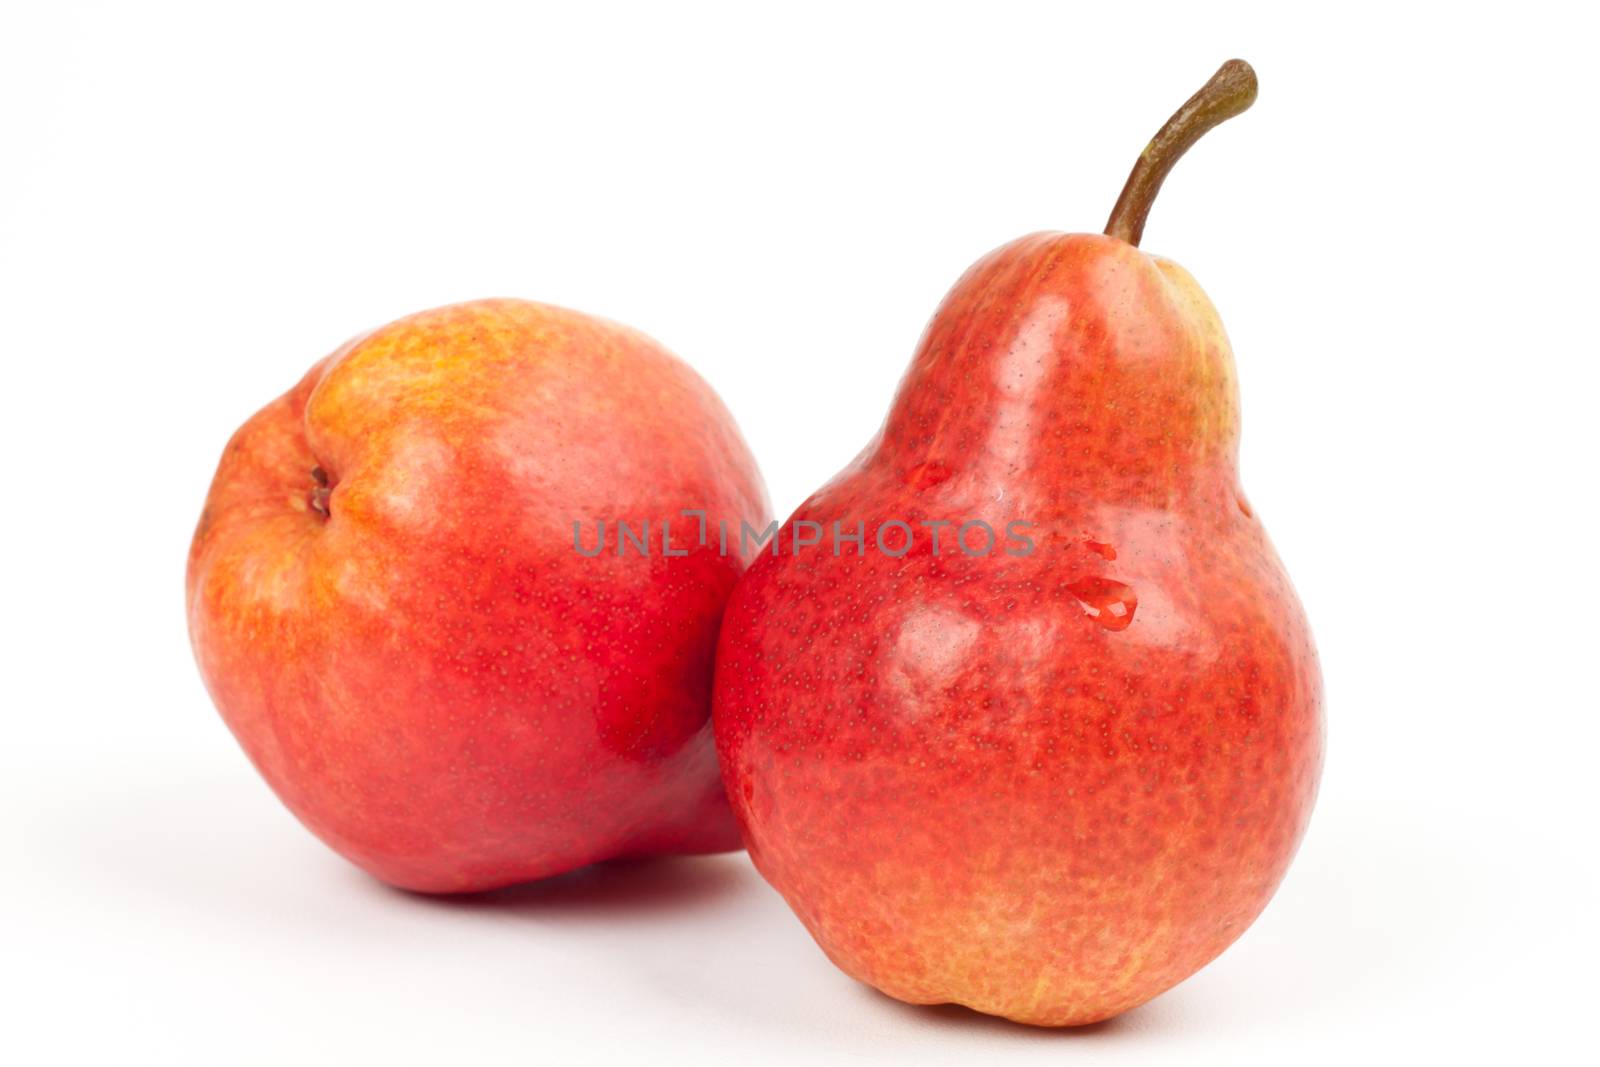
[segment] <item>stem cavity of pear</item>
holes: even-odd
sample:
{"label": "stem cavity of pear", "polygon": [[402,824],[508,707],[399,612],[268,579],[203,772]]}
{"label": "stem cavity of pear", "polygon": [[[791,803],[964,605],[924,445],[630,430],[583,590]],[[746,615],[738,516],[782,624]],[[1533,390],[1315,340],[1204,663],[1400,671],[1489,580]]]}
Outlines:
{"label": "stem cavity of pear", "polygon": [[330,480],[324,469],[319,466],[314,466],[310,472],[314,485],[308,496],[308,504],[312,511],[316,512],[325,519],[330,516],[329,503],[331,493]]}
{"label": "stem cavity of pear", "polygon": [[1105,226],[1105,234],[1138,247],[1151,206],[1165,179],[1177,162],[1199,139],[1216,126],[1248,109],[1256,98],[1258,86],[1256,75],[1251,66],[1243,60],[1234,59],[1224,63],[1208,82],[1171,116],[1145,148],[1133,168]]}

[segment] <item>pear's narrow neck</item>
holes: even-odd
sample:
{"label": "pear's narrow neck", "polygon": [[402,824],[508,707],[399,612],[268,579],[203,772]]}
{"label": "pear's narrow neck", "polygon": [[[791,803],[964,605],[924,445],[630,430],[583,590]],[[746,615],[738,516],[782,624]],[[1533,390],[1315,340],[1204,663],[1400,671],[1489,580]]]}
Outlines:
{"label": "pear's narrow neck", "polygon": [[980,261],[950,293],[925,334],[891,412],[881,444],[893,464],[924,478],[966,476],[996,487],[1033,483],[1064,493],[1083,486],[1149,500],[1232,482],[1236,466],[1239,409],[1231,353],[1208,300],[1183,270],[1157,261],[1122,242],[1098,235],[1039,234],[1013,242]]}

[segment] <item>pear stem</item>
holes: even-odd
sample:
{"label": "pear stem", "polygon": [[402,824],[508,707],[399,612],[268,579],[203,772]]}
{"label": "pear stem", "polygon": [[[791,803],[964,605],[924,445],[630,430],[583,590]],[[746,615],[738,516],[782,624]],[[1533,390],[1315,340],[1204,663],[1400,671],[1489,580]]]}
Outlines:
{"label": "pear stem", "polygon": [[1175,112],[1144,149],[1132,170],[1106,225],[1105,234],[1137,246],[1140,242],[1149,211],[1162,184],[1179,159],[1205,134],[1216,126],[1248,109],[1256,98],[1258,85],[1255,72],[1244,60],[1234,59],[1226,62],[1206,84]]}

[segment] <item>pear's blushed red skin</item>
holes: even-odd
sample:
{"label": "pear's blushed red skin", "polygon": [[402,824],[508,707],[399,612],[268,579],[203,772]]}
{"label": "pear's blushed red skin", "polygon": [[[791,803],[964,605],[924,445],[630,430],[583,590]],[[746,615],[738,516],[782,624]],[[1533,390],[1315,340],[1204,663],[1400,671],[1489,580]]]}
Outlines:
{"label": "pear's blushed red skin", "polygon": [[[240,429],[224,452],[190,551],[187,587],[191,638],[204,679],[222,715],[272,789],[311,830],[352,861],[392,885],[429,892],[474,891],[529,880],[621,855],[736,849],[739,840],[718,780],[708,715],[715,636],[727,596],[747,561],[697,546],[695,524],[681,509],[764,523],[767,503],[755,465],[725,408],[699,376],[641,333],[567,310],[519,301],[485,301],[422,312],[347,344]],[[653,551],[615,555],[615,520],[650,521]],[[590,550],[601,518],[612,532],[604,555],[586,559],[574,550],[572,522],[581,521]],[[660,520],[673,521],[672,546],[683,558],[661,553]],[[322,515],[312,468],[326,472],[331,489]]]}
{"label": "pear's blushed red skin", "polygon": [[[1023,1022],[1050,1025],[1090,1024],[1138,1005],[1192,974],[1237,938],[1267,903],[1294,853],[1312,807],[1321,761],[1320,678],[1310,633],[1287,576],[1237,485],[1238,403],[1231,352],[1212,305],[1184,270],[1107,236],[1036,234],[986,256],[957,284],[927,330],[881,434],[852,465],[800,507],[793,518],[867,529],[867,555],[823,545],[759,558],[734,592],[720,638],[714,719],[725,780],[753,859],[839,967],[897,998],[916,1003],[956,1002]],[[947,526],[937,558],[922,520],[986,520],[1000,535],[989,557],[961,555]],[[915,548],[898,559],[872,549],[874,527],[892,518],[914,524]],[[1006,556],[1005,525],[1031,521],[1032,556]]]}

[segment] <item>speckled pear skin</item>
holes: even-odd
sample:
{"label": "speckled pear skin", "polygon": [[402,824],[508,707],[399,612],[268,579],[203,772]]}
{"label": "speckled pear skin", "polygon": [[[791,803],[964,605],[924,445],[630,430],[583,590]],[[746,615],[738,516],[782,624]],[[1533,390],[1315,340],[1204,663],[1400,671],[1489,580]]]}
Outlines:
{"label": "speckled pear skin", "polygon": [[[1111,237],[1046,233],[1023,238],[981,259],[953,289],[924,335],[883,429],[855,462],[801,506],[793,518],[866,531],[867,553],[837,542],[761,556],[736,588],[720,634],[714,718],[723,774],[751,856],[832,960],[852,976],[910,1003],[954,1002],[1022,1022],[1051,1026],[1090,1024],[1136,1007],[1192,974],[1233,942],[1262,910],[1283,876],[1309,819],[1321,765],[1320,674],[1308,626],[1289,580],[1237,483],[1238,402],[1231,351],[1214,308],[1187,272]],[[991,554],[971,557],[952,547],[956,526],[943,528],[939,556],[923,520],[979,520],[998,531]],[[874,549],[873,530],[891,518],[915,527],[914,548],[899,559]],[[1014,520],[1030,522],[1031,556],[1003,533]]]}
{"label": "speckled pear skin", "polygon": [[[617,856],[735,849],[739,843],[716,768],[709,718],[714,642],[726,599],[748,560],[696,544],[695,525],[681,510],[764,524],[768,505],[754,462],[723,404],[690,368],[641,333],[588,315],[526,301],[492,300],[446,307],[405,318],[346,345],[246,423],[227,445],[191,546],[186,581],[194,654],[217,708],[261,774],[299,819],[333,848],[381,880],[416,891],[461,893],[528,881]],[[589,548],[600,520],[651,521],[653,552],[583,556],[575,551],[572,523],[581,521]],[[658,541],[665,520],[680,556],[665,556]]]}

